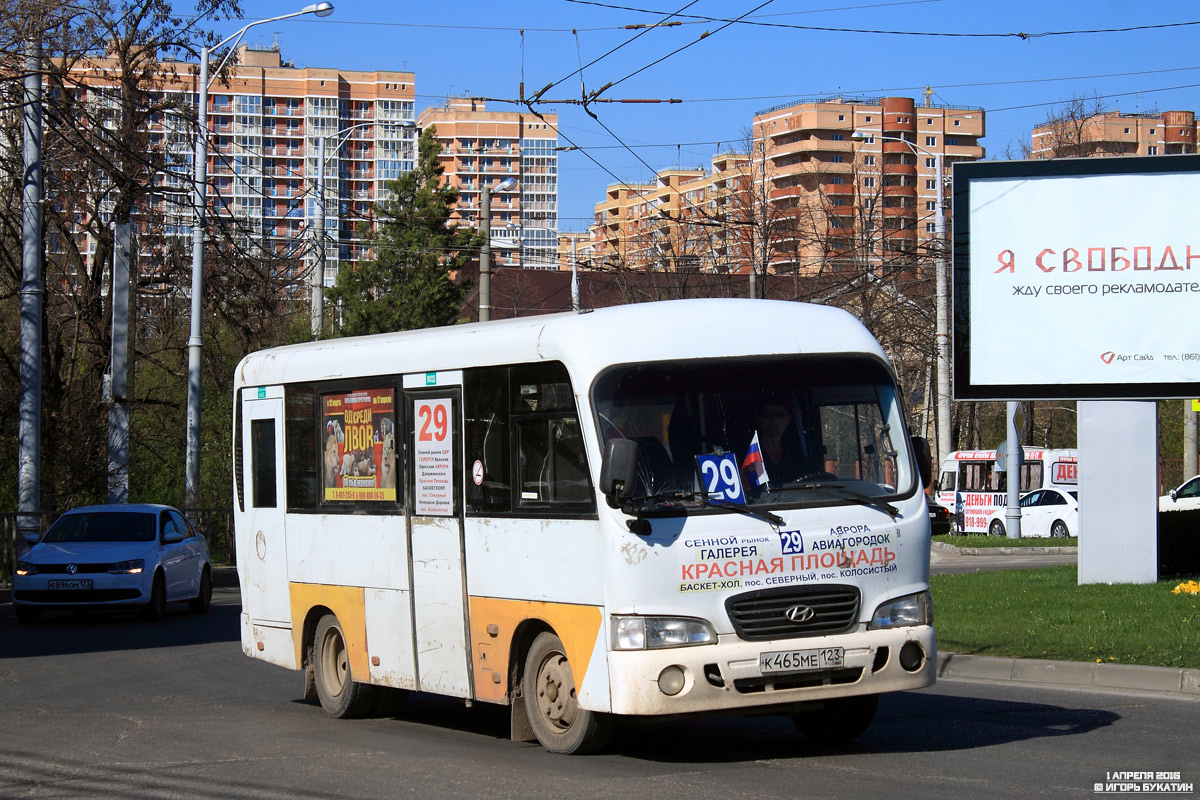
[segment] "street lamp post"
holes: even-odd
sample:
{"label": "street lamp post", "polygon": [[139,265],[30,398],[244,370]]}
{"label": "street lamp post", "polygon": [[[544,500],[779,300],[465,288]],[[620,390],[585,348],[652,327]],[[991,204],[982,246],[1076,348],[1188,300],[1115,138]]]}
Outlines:
{"label": "street lamp post", "polygon": [[[491,267],[490,263],[491,249],[491,194],[490,179],[485,175],[481,180],[480,229],[483,240],[481,247],[479,273],[479,322],[490,321],[491,299]],[[496,186],[496,191],[509,191],[518,184],[515,178],[507,177]]]}
{"label": "street lamp post", "polygon": [[[326,266],[325,239],[325,225],[326,209],[324,191],[325,187],[326,139],[334,139],[334,154],[354,131],[379,124],[378,119],[365,122],[358,123],[331,135],[318,137],[317,144],[317,172],[315,194],[315,218],[313,228],[313,234],[315,238],[315,262],[312,278],[310,315],[311,313],[311,338],[315,340],[319,339],[324,329],[323,317],[324,303],[323,294]],[[388,121],[400,128],[416,128],[415,123],[410,121]]]}
{"label": "street lamp post", "polygon": [[[207,200],[207,158],[209,59],[211,51],[231,43],[235,45],[251,27],[308,14],[324,17],[332,13],[333,5],[329,2],[320,2],[307,6],[299,11],[249,23],[211,48],[203,46],[201,53],[199,82],[197,87],[198,101],[198,121],[194,152],[194,218],[192,230],[192,267],[190,325],[188,345],[188,381],[185,480],[185,498],[188,509],[195,508],[198,495],[199,473],[201,398],[201,361],[202,341],[201,336],[203,277],[204,229]],[[224,61],[217,68],[218,74]]]}
{"label": "street lamp post", "polygon": [[875,138],[899,142],[912,149],[915,155],[923,153],[935,159],[935,235],[937,251],[935,265],[935,339],[937,383],[937,417],[936,424],[937,464],[951,452],[949,353],[948,288],[948,268],[946,251],[943,173],[943,154],[925,149],[903,138],[870,132],[855,131],[850,138],[861,141]]}

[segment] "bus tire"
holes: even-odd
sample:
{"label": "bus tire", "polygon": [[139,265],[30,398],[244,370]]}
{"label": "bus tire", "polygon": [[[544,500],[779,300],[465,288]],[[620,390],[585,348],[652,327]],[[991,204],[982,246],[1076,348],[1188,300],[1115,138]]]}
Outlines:
{"label": "bus tire", "polygon": [[318,698],[323,709],[331,716],[341,719],[360,718],[371,712],[376,699],[375,687],[355,681],[350,665],[349,653],[344,634],[336,617],[330,613],[320,619],[315,630],[313,650],[314,676]]}
{"label": "bus tire", "polygon": [[1067,538],[1070,534],[1067,525],[1061,520],[1055,520],[1050,529],[1050,536],[1053,538]]}
{"label": "bus tire", "polygon": [[820,706],[814,710],[793,714],[791,720],[805,737],[815,742],[830,743],[840,743],[854,739],[866,731],[872,722],[876,713],[879,698],[878,694],[872,694],[832,699],[813,703]]}
{"label": "bus tire", "polygon": [[612,733],[612,721],[609,715],[582,709],[578,705],[576,684],[561,641],[554,633],[542,632],[535,639],[527,655],[522,683],[526,713],[535,736],[544,748],[552,753],[567,754],[582,754],[597,751],[606,744]]}
{"label": "bus tire", "polygon": [[988,534],[992,536],[1001,537],[1006,536],[1006,533],[1004,524],[999,518],[991,521],[988,528]]}

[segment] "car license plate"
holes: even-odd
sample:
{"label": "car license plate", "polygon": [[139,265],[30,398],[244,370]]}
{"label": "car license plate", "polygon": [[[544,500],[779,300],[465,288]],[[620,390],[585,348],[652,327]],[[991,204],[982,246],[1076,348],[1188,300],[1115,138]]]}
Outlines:
{"label": "car license plate", "polygon": [[760,654],[759,665],[762,674],[773,674],[799,672],[844,667],[844,647],[765,652]]}
{"label": "car license plate", "polygon": [[73,580],[48,580],[47,585],[48,590],[91,590],[94,582],[90,579],[75,579]]}

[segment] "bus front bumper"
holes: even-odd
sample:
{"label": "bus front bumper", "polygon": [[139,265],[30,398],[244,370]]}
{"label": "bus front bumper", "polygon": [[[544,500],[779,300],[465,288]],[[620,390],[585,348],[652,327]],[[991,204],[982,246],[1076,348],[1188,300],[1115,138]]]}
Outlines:
{"label": "bus front bumper", "polygon": [[[640,651],[609,651],[611,713],[625,715],[661,715],[744,710],[787,705],[844,696],[873,694],[921,688],[936,682],[936,638],[931,625],[882,630],[860,631],[826,637],[747,642],[733,635],[721,636],[715,645]],[[759,667],[762,653],[803,653],[806,660],[818,651],[841,647],[843,656],[841,666],[766,673]]]}

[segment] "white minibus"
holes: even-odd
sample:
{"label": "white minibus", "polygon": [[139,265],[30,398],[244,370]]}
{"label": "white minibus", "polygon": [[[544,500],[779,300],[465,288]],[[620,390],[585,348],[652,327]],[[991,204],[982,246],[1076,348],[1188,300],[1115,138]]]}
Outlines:
{"label": "white minibus", "polygon": [[[997,522],[997,512],[1002,515],[1007,503],[1007,471],[997,469],[997,454],[995,450],[963,450],[951,452],[943,461],[934,494],[936,502],[950,512],[959,533],[989,533],[1003,535],[1003,522]],[[1020,469],[1020,495],[1043,488],[1055,488],[1067,491],[1076,491],[1078,481],[1078,449],[1044,449],[1023,447],[1023,462]]]}
{"label": "white minibus", "polygon": [[409,690],[509,706],[512,737],[567,754],[601,748],[616,717],[724,712],[789,714],[802,733],[825,743],[857,736],[870,725],[880,693],[926,687],[935,681],[936,653],[928,580],[930,533],[921,475],[929,469],[928,445],[908,435],[901,396],[882,348],[857,320],[836,308],[765,300],[710,299],[670,301],[295,345],[249,354],[235,375],[235,530],[242,603],[241,640],[246,655],[306,673],[306,693],[337,718],[395,711]]}

